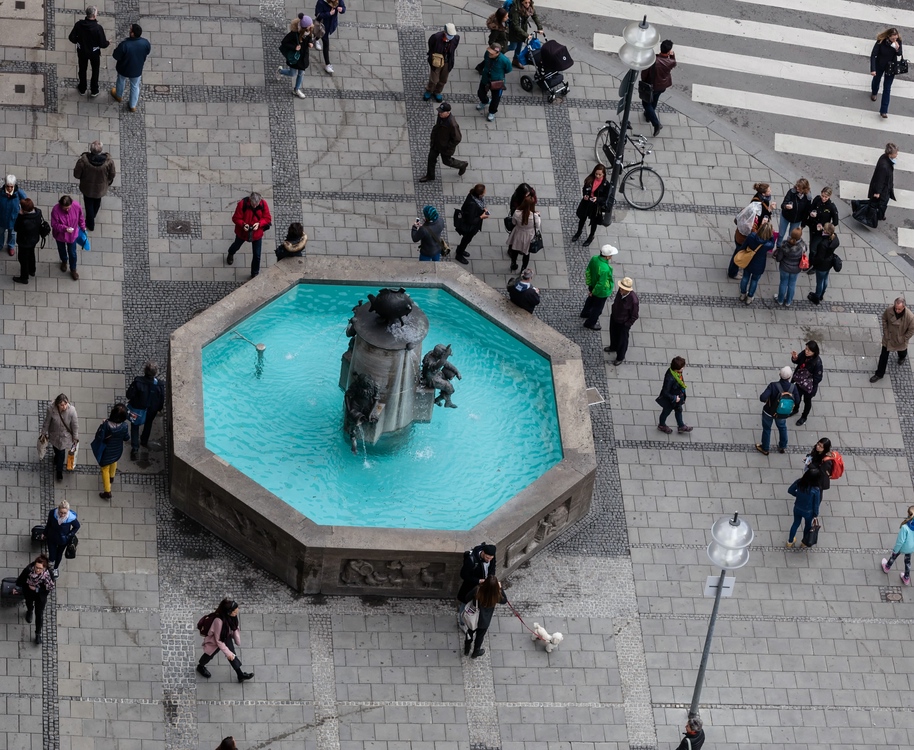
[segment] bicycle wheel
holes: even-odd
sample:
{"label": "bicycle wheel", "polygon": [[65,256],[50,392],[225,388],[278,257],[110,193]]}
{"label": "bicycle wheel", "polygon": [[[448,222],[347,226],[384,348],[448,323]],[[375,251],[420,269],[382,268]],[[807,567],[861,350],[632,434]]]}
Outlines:
{"label": "bicycle wheel", "polygon": [[650,167],[640,166],[631,170],[624,175],[621,184],[621,189],[627,203],[633,208],[640,210],[650,209],[660,204],[665,192],[664,183],[660,175]]}
{"label": "bicycle wheel", "polygon": [[598,131],[595,142],[595,154],[597,162],[607,166],[611,165],[614,159],[614,139],[609,125],[606,125]]}

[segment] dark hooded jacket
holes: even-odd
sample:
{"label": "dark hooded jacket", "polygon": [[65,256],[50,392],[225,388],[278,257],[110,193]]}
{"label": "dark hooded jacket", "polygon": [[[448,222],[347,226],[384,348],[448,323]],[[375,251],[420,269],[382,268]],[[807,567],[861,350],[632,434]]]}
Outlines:
{"label": "dark hooded jacket", "polygon": [[16,220],[14,227],[17,234],[17,242],[22,247],[34,247],[38,245],[41,239],[40,228],[44,218],[40,210],[36,207],[31,213],[20,213]]}
{"label": "dark hooded jacket", "polygon": [[114,181],[116,174],[115,163],[108,153],[92,154],[88,152],[84,152],[75,165],[73,173],[74,178],[78,179],[81,193],[88,198],[100,199],[106,195],[109,187]]}
{"label": "dark hooded jacket", "polygon": [[77,46],[77,55],[85,57],[111,46],[106,37],[104,29],[100,23],[95,19],[84,18],[76,22],[68,37],[69,41]]}

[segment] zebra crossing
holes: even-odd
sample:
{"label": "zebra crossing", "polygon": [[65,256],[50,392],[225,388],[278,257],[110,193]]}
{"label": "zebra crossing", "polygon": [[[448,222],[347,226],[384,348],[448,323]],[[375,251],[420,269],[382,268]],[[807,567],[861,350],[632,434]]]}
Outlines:
{"label": "zebra crossing", "polygon": [[[907,29],[914,29],[914,11],[845,0],[798,5],[795,0],[700,0],[666,5],[608,0],[535,0],[538,8],[554,11],[591,17],[584,34],[591,35],[593,49],[617,55],[622,44],[621,31],[628,23],[646,16],[664,38],[673,38],[679,65],[674,72],[674,86],[687,89],[693,101],[729,111],[734,122],[745,123],[749,112],[753,132],[770,148],[798,159],[813,182],[835,186],[841,199],[865,198],[872,170],[887,141],[896,142],[901,151],[896,167],[896,202],[890,203],[888,229],[914,219],[914,192],[903,189],[914,166],[914,79],[898,76],[894,82],[888,120],[878,117],[878,103],[870,100],[869,56],[878,33],[891,26],[899,27],[904,41]],[[895,237],[902,247],[914,247],[914,231],[900,227]]]}

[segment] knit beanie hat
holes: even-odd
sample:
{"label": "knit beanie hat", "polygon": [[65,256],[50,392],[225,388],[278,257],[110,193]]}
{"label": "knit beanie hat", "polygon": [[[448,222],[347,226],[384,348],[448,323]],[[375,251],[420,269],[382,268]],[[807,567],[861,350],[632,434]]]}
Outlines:
{"label": "knit beanie hat", "polygon": [[435,222],[439,217],[439,213],[435,207],[430,205],[426,205],[423,209],[423,215],[425,219],[429,222]]}
{"label": "knit beanie hat", "polygon": [[313,20],[308,16],[303,13],[299,13],[298,17],[300,21],[300,28],[307,28],[313,25]]}

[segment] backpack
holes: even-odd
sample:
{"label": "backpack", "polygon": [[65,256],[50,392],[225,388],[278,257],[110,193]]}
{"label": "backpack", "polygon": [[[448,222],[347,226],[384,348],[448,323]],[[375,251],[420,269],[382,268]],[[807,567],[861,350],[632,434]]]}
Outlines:
{"label": "backpack", "polygon": [[796,403],[792,392],[788,391],[783,391],[778,398],[775,412],[776,416],[786,417],[792,413]]}
{"label": "backpack", "polygon": [[826,456],[833,461],[832,470],[830,477],[832,479],[839,479],[844,473],[845,467],[842,455],[837,451],[832,451]]}
{"label": "backpack", "polygon": [[510,12],[512,4],[513,4],[513,0],[505,0],[505,1],[502,7],[506,10]]}
{"label": "backpack", "polygon": [[203,616],[196,625],[197,629],[202,636],[207,636],[214,620],[217,616],[217,612],[213,612]]}

